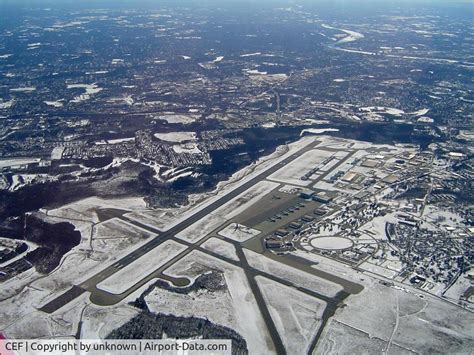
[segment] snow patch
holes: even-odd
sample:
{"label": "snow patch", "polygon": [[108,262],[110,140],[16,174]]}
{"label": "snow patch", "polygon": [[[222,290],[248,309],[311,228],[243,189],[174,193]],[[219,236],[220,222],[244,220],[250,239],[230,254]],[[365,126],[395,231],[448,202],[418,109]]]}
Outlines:
{"label": "snow patch", "polygon": [[145,254],[138,259],[127,265],[111,276],[97,285],[97,288],[115,294],[122,294],[142,279],[144,278],[172,259],[186,249],[188,247],[173,241],[165,241],[165,242]]}

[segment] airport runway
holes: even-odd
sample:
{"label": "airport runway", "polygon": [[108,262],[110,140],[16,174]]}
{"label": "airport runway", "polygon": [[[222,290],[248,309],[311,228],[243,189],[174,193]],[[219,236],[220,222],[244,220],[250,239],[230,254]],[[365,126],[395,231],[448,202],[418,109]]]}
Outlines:
{"label": "airport runway", "polygon": [[[155,237],[147,243],[131,252],[116,262],[80,284],[72,288],[39,309],[47,313],[52,313],[64,306],[88,290],[93,290],[95,286],[121,269],[131,263],[162,243],[206,216],[215,210],[269,176],[301,155],[315,147],[320,141],[314,141],[280,162],[272,166],[248,181],[230,191],[214,202],[204,207],[188,218],[175,226],[164,232],[150,227],[134,220],[124,218],[130,223],[153,232],[160,235]],[[78,291],[79,287],[83,292]]]}
{"label": "airport runway", "polygon": [[[263,276],[275,281],[299,290],[326,303],[326,307],[322,318],[322,325],[311,343],[311,349],[314,349],[317,342],[326,323],[343,300],[351,294],[360,292],[363,288],[361,285],[315,269],[307,267],[295,260],[291,261],[292,266],[341,285],[345,289],[332,298],[302,287],[296,287],[290,282],[250,267],[243,253],[240,243],[230,240],[226,240],[235,246],[239,257],[239,261],[232,260],[205,249],[200,246],[206,238],[195,244],[175,238],[175,235],[198,221],[269,176],[301,155],[314,148],[319,142],[315,141],[278,163],[272,166],[248,181],[230,191],[214,202],[206,206],[175,226],[164,232],[153,227],[128,218],[122,215],[114,216],[158,235],[145,244],[133,251],[116,262],[48,303],[39,309],[47,313],[52,313],[64,306],[87,291],[91,291],[91,302],[102,305],[112,305],[119,302],[151,280],[161,277],[161,273],[193,250],[198,250],[243,269],[259,307],[278,354],[285,354],[286,351],[255,279],[256,276]],[[150,274],[146,275],[127,291],[119,295],[112,294],[96,287],[101,282],[158,246],[167,240],[172,240],[186,245],[187,249]],[[282,261],[280,257],[274,257],[278,261]],[[290,263],[286,259],[285,264]]]}

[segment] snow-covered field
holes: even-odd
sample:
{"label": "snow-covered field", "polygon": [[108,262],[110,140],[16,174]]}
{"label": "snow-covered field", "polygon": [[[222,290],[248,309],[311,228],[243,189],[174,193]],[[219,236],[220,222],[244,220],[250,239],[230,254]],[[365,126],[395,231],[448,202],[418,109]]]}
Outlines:
{"label": "snow-covered field", "polygon": [[191,115],[175,114],[169,113],[171,114],[167,114],[156,117],[156,118],[167,121],[169,123],[178,123],[187,124],[195,122],[199,117],[200,116],[195,115]]}
{"label": "snow-covered field", "polygon": [[121,138],[119,139],[107,140],[108,145],[109,144],[118,144],[126,142],[131,142],[135,141],[135,137],[130,137],[128,138]]}
{"label": "snow-covered field", "polygon": [[155,133],[154,136],[159,139],[164,141],[180,143],[188,141],[194,141],[198,138],[196,138],[196,133],[194,132],[172,132],[168,133]]}
{"label": "snow-covered field", "polygon": [[367,261],[366,261],[359,265],[360,270],[365,270],[373,273],[379,275],[383,276],[387,278],[391,279],[395,278],[398,274],[398,272],[394,271],[378,265],[376,265]]}
{"label": "snow-covered field", "polygon": [[[91,240],[86,247],[81,247],[87,250],[89,247],[92,251],[90,258],[104,267],[104,263],[111,264],[125,255],[133,249],[137,248],[147,242],[148,239],[156,235],[119,219],[111,219],[95,226],[91,233]],[[85,275],[81,275],[81,280],[87,275],[86,262],[83,270]]]}
{"label": "snow-covered field", "polygon": [[297,286],[309,289],[327,296],[332,297],[342,290],[341,286],[316,276],[270,259],[270,258],[247,249],[244,250],[245,255],[250,266],[281,278],[288,281]]}
{"label": "snow-covered field", "polygon": [[86,94],[87,94],[91,95],[99,92],[103,90],[96,84],[68,84],[67,87],[67,89],[75,89],[77,88],[84,89]]}
{"label": "snow-covered field", "polygon": [[[28,301],[23,304],[18,304],[11,308],[17,310],[17,318],[5,328],[0,318],[0,325],[3,334],[12,339],[27,339],[44,338],[53,339],[57,338],[68,339],[73,339],[78,329],[79,323],[82,319],[81,336],[82,339],[103,339],[114,329],[120,326],[139,313],[139,310],[125,303],[137,297],[136,293],[132,294],[127,299],[115,306],[109,307],[99,307],[91,304],[89,300],[90,294],[86,292],[82,295],[54,313],[50,315],[33,308],[27,306],[32,298],[33,300],[39,292],[38,290],[31,290],[35,294],[25,292],[25,297],[31,297]],[[143,292],[142,288],[139,292]]]}
{"label": "snow-covered field", "polygon": [[269,74],[269,73],[265,71],[261,71],[254,69],[244,69],[242,70],[252,81],[256,82],[260,82],[273,83],[280,82],[284,81],[288,79],[288,75],[284,73]]}
{"label": "snow-covered field", "polygon": [[196,143],[186,143],[184,144],[177,144],[173,145],[173,149],[176,153],[181,154],[185,153],[192,154],[201,154],[202,152]]}
{"label": "snow-covered field", "polygon": [[[54,217],[48,216],[43,218],[52,223],[70,221],[81,234],[82,238],[80,244],[69,252],[63,257],[59,266],[46,277],[39,274],[33,269],[5,282],[0,290],[0,300],[10,296],[13,301],[22,296],[15,296],[25,285],[30,284],[35,291],[35,296],[30,297],[31,303],[38,307],[62,293],[73,285],[85,280],[102,268],[115,262],[129,252],[131,248],[137,247],[146,242],[146,238],[150,233],[122,221],[112,220],[93,226],[93,222],[97,222],[95,212],[87,209],[81,210],[83,206],[75,204],[78,209],[62,210],[64,217]],[[1,301],[0,307],[6,305]]]}
{"label": "snow-covered field", "polygon": [[36,87],[20,87],[16,88],[12,88],[11,87],[10,92],[17,92],[30,93],[36,91]]}
{"label": "snow-covered field", "polygon": [[[82,319],[83,320],[81,336],[84,339],[103,339],[112,331],[120,327],[140,312],[140,310],[129,305],[121,305],[110,307],[98,307],[90,304],[86,307]],[[128,297],[129,301],[133,300],[133,297]]]}
{"label": "snow-covered field", "polygon": [[[369,277],[363,277],[364,290],[356,295],[352,295],[345,301],[346,307],[338,309],[334,317],[336,321],[346,325],[352,329],[357,329],[360,333],[351,335],[346,332],[340,343],[333,343],[337,340],[331,336],[322,340],[315,351],[323,353],[323,349],[329,350],[333,353],[337,351],[342,351],[340,347],[348,349],[354,349],[354,345],[375,338],[380,339],[386,348],[391,340],[390,350],[394,352],[408,352],[408,350],[420,353],[438,353],[441,348],[443,353],[469,353],[474,345],[474,315],[456,306],[426,294],[421,299],[419,291],[408,288],[383,286],[377,279]],[[325,332],[331,332],[332,324]]]}
{"label": "snow-covered field", "polygon": [[159,229],[161,231],[165,231],[175,225],[179,223],[180,220],[184,220],[187,218],[180,218],[181,215],[187,212],[186,207],[175,209],[165,209],[147,210],[129,213],[126,216],[126,217],[139,222],[148,226]]}
{"label": "snow-covered field", "polygon": [[454,211],[449,211],[445,209],[442,209],[436,206],[432,205],[427,205],[424,210],[423,217],[428,221],[432,223],[436,223],[440,225],[445,225],[453,228],[458,227],[464,222],[464,219],[458,214]]}
{"label": "snow-covered field", "polygon": [[309,264],[313,264],[312,266],[313,268],[322,270],[327,272],[336,274],[340,277],[356,281],[362,274],[351,267],[347,265],[334,260],[315,253],[301,250],[296,250],[291,253],[294,255],[307,260]]}
{"label": "snow-covered field", "polygon": [[0,159],[0,169],[7,167],[18,166],[32,163],[36,163],[40,161],[40,158],[15,158],[13,159]]}
{"label": "snow-covered field", "polygon": [[396,108],[373,106],[369,107],[363,107],[359,108],[360,113],[361,112],[370,113],[383,113],[388,114],[394,116],[401,116],[405,114],[406,113],[402,110]]}
{"label": "snow-covered field", "polygon": [[260,52],[254,52],[256,53],[250,53],[242,54],[239,56],[243,58],[246,57],[259,56],[263,54]]}
{"label": "snow-covered field", "polygon": [[65,147],[61,147],[60,146],[53,148],[53,149],[51,153],[51,160],[60,160],[65,149]]}
{"label": "snow-covered field", "polygon": [[99,220],[95,211],[99,209],[109,208],[120,209],[128,211],[142,210],[146,208],[146,204],[143,198],[132,198],[110,199],[104,199],[97,197],[91,197],[68,204],[58,208],[47,211],[48,216],[55,216],[73,220],[84,220],[92,222],[98,222]]}
{"label": "snow-covered field", "polygon": [[0,99],[0,109],[7,109],[12,108],[16,101],[14,100],[16,99],[10,99],[12,100],[5,101],[2,99]]}
{"label": "snow-covered field", "polygon": [[176,235],[177,238],[193,243],[194,243],[200,240],[224,223],[225,219],[216,216],[211,214],[183,230]]}
{"label": "snow-covered field", "polygon": [[[64,256],[59,267],[47,277],[37,278],[39,276],[34,274],[30,278],[25,281],[36,279],[32,285],[35,289],[48,290],[47,299],[51,300],[56,297],[74,284],[78,284],[87,279],[100,270],[114,263],[122,257],[128,254],[132,249],[137,248],[147,242],[147,238],[152,236],[150,233],[139,228],[122,221],[113,219],[99,224],[94,227],[91,222],[75,220],[70,220],[80,232],[82,236],[81,243]],[[50,221],[58,223],[65,220],[55,217],[47,217]],[[21,285],[17,282],[15,282],[16,287]],[[45,299],[42,304],[46,303]]]}
{"label": "snow-covered field", "polygon": [[329,237],[320,237],[311,239],[310,243],[313,247],[321,249],[333,250],[337,250],[350,248],[353,244],[351,240],[347,238],[336,237],[332,237],[328,236]]}
{"label": "snow-covered field", "polygon": [[378,240],[388,240],[385,231],[385,227],[386,223],[396,223],[399,221],[396,217],[396,213],[390,213],[384,216],[379,216],[375,217],[359,228],[359,230],[365,232],[369,234],[374,238]]}
{"label": "snow-covered field", "polygon": [[333,47],[336,49],[340,51],[346,52],[349,53],[353,53],[367,55],[374,56],[378,54],[374,52],[373,52],[358,50],[345,48],[337,47]]}
{"label": "snow-covered field", "polygon": [[[164,272],[169,275],[175,277],[187,277],[193,279],[206,272],[213,270],[219,270],[223,272],[228,289],[228,296],[218,299],[218,306],[215,306],[213,294],[201,294],[191,303],[176,294],[168,296],[176,299],[173,304],[177,307],[162,306],[156,305],[154,310],[184,316],[188,315],[201,316],[219,324],[229,326],[245,338],[250,354],[269,354],[275,351],[269,334],[244,272],[242,269],[197,251],[193,251]],[[182,307],[180,302],[185,302]]]}
{"label": "snow-covered field", "polygon": [[[8,338],[17,339],[31,339],[44,338],[51,339],[60,334],[62,338],[66,338],[73,339],[75,329],[74,328],[79,318],[76,311],[74,315],[72,314],[57,316],[51,316],[42,312],[32,309],[28,314],[18,318],[7,329],[3,329],[1,333],[5,334]],[[76,304],[75,311],[82,305]]]}
{"label": "snow-covered field", "polygon": [[44,103],[48,106],[59,108],[64,106],[63,100],[58,100],[56,101],[44,101]]}
{"label": "snow-covered field", "polygon": [[166,241],[160,245],[126,266],[108,278],[97,285],[98,288],[111,293],[120,294],[126,291],[139,281],[147,276],[172,259],[187,248],[185,245],[172,241]]}
{"label": "snow-covered field", "polygon": [[213,252],[233,260],[238,261],[239,259],[236,253],[235,247],[230,243],[215,237],[212,237],[205,242],[201,246],[205,249]]}
{"label": "snow-covered field", "polygon": [[189,294],[180,294],[167,291],[157,287],[145,298],[145,300],[151,312],[158,313],[171,314],[177,316],[191,316],[208,319],[217,324],[229,327],[235,329],[237,324],[236,315],[232,309],[228,309],[230,304],[232,304],[232,297],[228,290],[221,290],[210,293],[204,290],[190,292]]}
{"label": "snow-covered field", "polygon": [[30,184],[35,180],[40,180],[43,178],[46,180],[51,178],[46,174],[15,174],[10,178],[12,178],[12,182],[9,188],[9,191],[15,191],[20,189],[25,186]]}
{"label": "snow-covered field", "polygon": [[[324,334],[318,345],[316,354],[322,354],[326,355],[335,354],[383,354],[385,349],[386,349],[387,343],[378,338],[374,337],[363,331],[351,327],[345,324],[332,319],[331,319],[325,329]],[[399,351],[404,349],[396,349],[400,353],[410,353],[405,350],[405,352]],[[395,346],[392,348],[394,351]]]}
{"label": "snow-covered field", "polygon": [[317,134],[319,134],[327,132],[335,132],[339,131],[339,129],[329,128],[322,128],[320,129],[310,128],[308,129],[304,129],[301,131],[300,136],[302,136],[306,133]]}
{"label": "snow-covered field", "polygon": [[415,116],[423,116],[427,114],[430,110],[431,109],[425,108],[424,109],[416,110],[418,111],[411,112],[408,114]]}
{"label": "snow-covered field", "polygon": [[288,353],[295,354],[305,354],[307,353],[312,340],[320,326],[321,318],[326,306],[325,302],[305,294],[293,288],[281,284],[267,278],[257,275],[256,280],[261,291],[276,327]]}
{"label": "snow-covered field", "polygon": [[[47,294],[47,290],[38,290],[30,287],[26,287],[16,296],[6,299],[1,302],[1,307],[0,328],[2,333],[10,337],[15,336],[16,339],[18,330],[16,326],[17,322],[27,317],[33,312],[35,308]],[[35,333],[31,333],[28,338],[32,338]],[[2,300],[4,295],[2,293]]]}
{"label": "snow-covered field", "polygon": [[120,219],[114,218],[96,225],[95,230],[94,240],[101,239],[119,239],[130,238],[139,240],[149,238],[156,235],[146,230],[139,227],[126,222]]}
{"label": "snow-covered field", "polygon": [[[459,296],[461,295],[470,288],[472,284],[472,280],[466,275],[461,275],[453,285],[444,293],[444,297],[449,299],[453,302],[457,303],[459,300]],[[471,311],[474,311],[474,302],[473,304],[472,302],[467,305]],[[472,295],[471,298],[472,300]]]}

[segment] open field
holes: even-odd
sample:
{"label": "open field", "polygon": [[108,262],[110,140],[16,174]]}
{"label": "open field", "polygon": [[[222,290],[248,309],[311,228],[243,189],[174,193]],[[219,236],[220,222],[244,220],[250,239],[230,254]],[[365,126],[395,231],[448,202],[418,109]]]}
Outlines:
{"label": "open field", "polygon": [[344,249],[349,248],[353,245],[352,241],[346,238],[334,237],[321,237],[317,238],[313,238],[310,242],[312,246],[319,249],[332,250]]}
{"label": "open field", "polygon": [[257,282],[261,290],[280,335],[287,349],[292,349],[292,353],[299,354],[307,353],[312,340],[318,329],[321,325],[322,314],[326,306],[325,302],[302,293],[294,289],[263,277],[257,277]]}
{"label": "open field", "polygon": [[[387,348],[390,342],[394,352],[398,346],[406,350],[410,350],[422,353],[426,351],[431,352],[437,352],[441,349],[453,353],[463,352],[474,345],[473,331],[474,317],[473,313],[469,312],[431,296],[421,296],[410,291],[382,285],[379,281],[369,278],[364,281],[366,287],[360,294],[351,296],[345,308],[339,310],[334,317],[336,321],[358,330],[356,337],[380,339]],[[374,323],[374,319],[380,320]],[[376,346],[374,342],[371,346]],[[325,344],[320,344],[324,348]]]}
{"label": "open field", "polygon": [[97,285],[97,287],[105,291],[116,294],[120,294],[126,291],[135,284],[142,278],[151,273],[170,260],[181,252],[187,248],[185,246],[172,241],[166,241],[161,245],[154,249],[144,256],[136,260],[123,268],[112,276]]}
{"label": "open field", "polygon": [[244,252],[249,264],[253,267],[279,277],[290,282],[294,285],[312,290],[330,297],[334,296],[343,289],[339,285],[310,274],[280,263],[255,252],[245,249]]}
{"label": "open field", "polygon": [[193,243],[195,243],[202,239],[225,222],[227,220],[212,214],[205,217],[196,223],[188,227],[176,235],[177,238]]}
{"label": "open field", "polygon": [[230,243],[214,237],[209,239],[204,243],[202,245],[203,248],[233,260],[238,261],[239,259],[236,253],[236,250],[234,246]]}
{"label": "open field", "polygon": [[274,351],[273,345],[249,284],[242,269],[221,261],[213,257],[194,251],[165,271],[165,274],[176,277],[182,277],[195,278],[203,273],[212,270],[218,270],[223,272],[225,277],[230,298],[230,302],[223,303],[223,308],[219,308],[211,307],[212,311],[206,315],[212,319],[226,313],[234,315],[235,319],[234,329],[246,339],[248,347],[250,353],[256,353],[260,354],[272,352]]}

